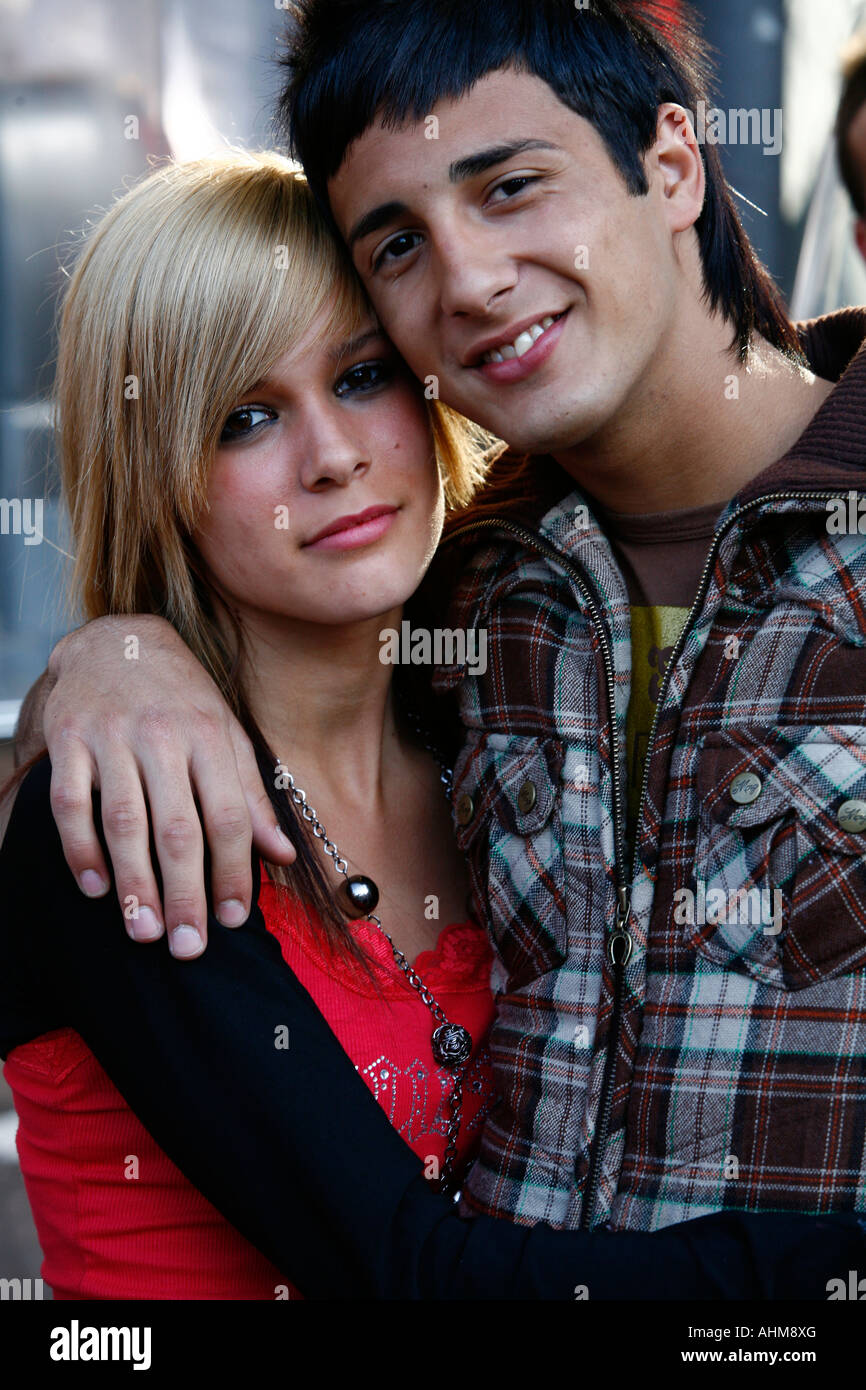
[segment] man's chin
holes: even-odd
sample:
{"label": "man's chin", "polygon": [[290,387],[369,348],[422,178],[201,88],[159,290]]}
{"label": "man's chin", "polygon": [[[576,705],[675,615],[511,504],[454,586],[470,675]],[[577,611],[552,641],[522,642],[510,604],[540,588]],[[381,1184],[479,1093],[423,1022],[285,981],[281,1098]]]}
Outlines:
{"label": "man's chin", "polygon": [[548,385],[539,389],[534,399],[532,392],[525,392],[510,401],[503,399],[501,404],[480,393],[453,392],[449,395],[443,388],[441,399],[464,416],[507,443],[511,452],[534,454],[561,453],[582,445],[602,429],[616,408],[607,391],[601,390],[596,394],[590,389],[579,399],[568,400]]}
{"label": "man's chin", "polygon": [[553,430],[549,420],[528,423],[525,418],[519,424],[503,417],[494,422],[477,421],[499,438],[506,441],[511,451],[518,454],[548,455],[565,454],[589,440],[597,433],[601,423],[596,417],[577,413],[566,422],[558,420]]}

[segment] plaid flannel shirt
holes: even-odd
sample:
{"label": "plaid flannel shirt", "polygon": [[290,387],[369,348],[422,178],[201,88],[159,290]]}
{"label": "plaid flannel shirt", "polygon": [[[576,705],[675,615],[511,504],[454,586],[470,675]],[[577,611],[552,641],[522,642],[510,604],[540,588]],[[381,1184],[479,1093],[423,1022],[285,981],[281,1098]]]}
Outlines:
{"label": "plaid flannel shirt", "polygon": [[[449,627],[487,629],[487,671],[439,667],[436,687],[457,690],[466,739],[455,766],[453,808],[458,840],[469,859],[474,905],[495,942],[497,1009],[490,1045],[501,1102],[487,1120],[480,1154],[464,1189],[464,1209],[557,1226],[649,1230],[725,1208],[814,1213],[866,1209],[866,831],[840,825],[839,806],[866,797],[866,535],[828,530],[829,501],[866,488],[866,311],[851,309],[801,328],[813,369],[839,383],[793,448],[738,495],[721,515],[701,587],[662,684],[648,757],[634,854],[625,845],[625,725],[630,683],[629,606],[625,583],[586,497],[575,491],[541,517],[475,529],[451,604]],[[760,779],[754,800],[734,800],[731,783],[744,772]],[[756,906],[779,904],[773,922]]]}

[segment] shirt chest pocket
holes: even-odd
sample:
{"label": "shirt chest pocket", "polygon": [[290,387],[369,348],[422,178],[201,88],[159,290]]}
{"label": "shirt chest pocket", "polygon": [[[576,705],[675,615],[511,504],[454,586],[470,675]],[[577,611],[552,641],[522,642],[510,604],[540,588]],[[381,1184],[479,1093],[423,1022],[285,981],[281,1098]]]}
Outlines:
{"label": "shirt chest pocket", "polygon": [[717,732],[705,738],[699,757],[697,780],[698,820],[694,869],[688,892],[678,896],[674,919],[684,927],[687,940],[715,964],[742,970],[768,984],[793,991],[866,968],[866,729],[854,725]]}
{"label": "shirt chest pocket", "polygon": [[454,768],[453,807],[458,843],[468,860],[476,910],[487,925],[509,975],[509,988],[519,988],[561,965],[566,956],[566,917],[559,791],[564,749],[558,740],[472,732]]}

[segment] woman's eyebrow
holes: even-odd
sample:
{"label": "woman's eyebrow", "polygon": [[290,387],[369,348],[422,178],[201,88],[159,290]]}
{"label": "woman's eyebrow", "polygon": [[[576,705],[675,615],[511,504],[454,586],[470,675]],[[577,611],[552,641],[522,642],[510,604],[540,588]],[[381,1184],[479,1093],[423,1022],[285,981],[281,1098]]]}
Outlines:
{"label": "woman's eyebrow", "polygon": [[[339,342],[328,350],[328,355],[332,360],[337,361],[355,352],[372,340],[383,338],[387,336],[382,328],[378,326],[372,326],[360,334]],[[247,396],[260,391],[280,391],[282,382],[266,374],[252,384],[243,394]]]}
{"label": "woman's eyebrow", "polygon": [[329,355],[335,362],[359,350],[371,340],[385,337],[384,330],[378,326],[372,326],[360,334],[337,344],[329,350]]}
{"label": "woman's eyebrow", "polygon": [[243,397],[247,397],[257,392],[276,390],[279,384],[267,374],[254,382],[242,393]]}

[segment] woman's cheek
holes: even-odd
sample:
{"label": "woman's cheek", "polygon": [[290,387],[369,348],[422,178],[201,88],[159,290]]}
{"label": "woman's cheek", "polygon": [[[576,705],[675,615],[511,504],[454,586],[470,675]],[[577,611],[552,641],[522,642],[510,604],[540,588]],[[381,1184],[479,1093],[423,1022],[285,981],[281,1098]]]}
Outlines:
{"label": "woman's cheek", "polygon": [[244,469],[227,470],[213,479],[209,494],[208,530],[214,538],[218,537],[223,544],[230,543],[239,537],[247,544],[266,545],[280,514],[288,514],[288,499],[280,495],[280,489],[276,482],[268,485],[262,464],[253,459],[245,461]]}
{"label": "woman's cheek", "polygon": [[214,574],[223,582],[260,580],[270,561],[276,562],[286,551],[286,539],[292,521],[288,501],[274,500],[277,493],[251,492],[246,479],[230,478],[215,479],[209,494],[209,511],[194,537],[197,548]]}

